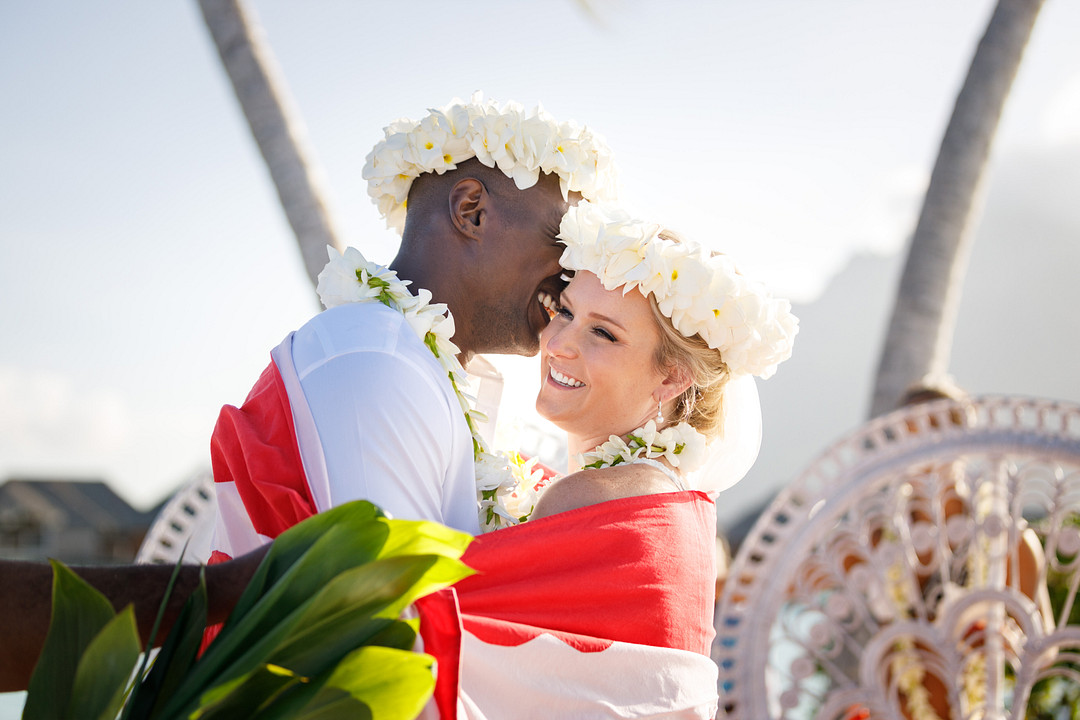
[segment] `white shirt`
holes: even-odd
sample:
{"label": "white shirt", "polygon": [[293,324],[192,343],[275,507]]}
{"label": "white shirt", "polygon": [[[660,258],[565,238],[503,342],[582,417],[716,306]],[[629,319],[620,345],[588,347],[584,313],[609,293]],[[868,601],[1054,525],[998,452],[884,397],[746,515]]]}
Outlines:
{"label": "white shirt", "polygon": [[323,311],[297,331],[293,338],[292,359],[317,430],[326,462],[331,506],[357,499],[367,499],[395,518],[433,520],[474,535],[479,534],[472,440],[459,403],[444,370],[399,312],[377,303],[347,304]]}

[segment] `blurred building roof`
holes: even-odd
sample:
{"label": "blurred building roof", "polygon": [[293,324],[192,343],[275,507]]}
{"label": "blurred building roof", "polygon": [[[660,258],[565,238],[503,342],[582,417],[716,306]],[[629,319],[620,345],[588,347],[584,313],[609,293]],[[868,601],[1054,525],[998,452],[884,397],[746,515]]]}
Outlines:
{"label": "blurred building roof", "polygon": [[102,532],[119,532],[144,529],[150,521],[152,514],[136,510],[102,481],[30,479],[14,478],[0,485],[0,522],[18,517],[33,518],[44,527],[87,528]]}

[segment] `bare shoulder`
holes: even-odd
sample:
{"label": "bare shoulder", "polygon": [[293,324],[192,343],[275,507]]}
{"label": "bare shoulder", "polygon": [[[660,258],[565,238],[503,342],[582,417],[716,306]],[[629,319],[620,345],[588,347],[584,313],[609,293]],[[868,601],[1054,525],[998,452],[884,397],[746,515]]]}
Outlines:
{"label": "bare shoulder", "polygon": [[530,518],[535,519],[611,500],[672,491],[671,481],[660,471],[647,465],[632,463],[597,469],[585,469],[566,476],[548,486],[543,492]]}

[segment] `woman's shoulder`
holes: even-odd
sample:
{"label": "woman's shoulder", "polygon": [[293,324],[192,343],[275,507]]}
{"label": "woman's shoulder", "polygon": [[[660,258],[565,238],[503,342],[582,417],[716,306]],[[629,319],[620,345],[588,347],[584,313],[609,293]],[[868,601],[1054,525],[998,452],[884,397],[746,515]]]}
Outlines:
{"label": "woman's shoulder", "polygon": [[617,499],[674,491],[671,479],[658,469],[640,463],[629,463],[603,468],[589,468],[567,475],[548,486],[543,492],[531,516],[533,519]]}

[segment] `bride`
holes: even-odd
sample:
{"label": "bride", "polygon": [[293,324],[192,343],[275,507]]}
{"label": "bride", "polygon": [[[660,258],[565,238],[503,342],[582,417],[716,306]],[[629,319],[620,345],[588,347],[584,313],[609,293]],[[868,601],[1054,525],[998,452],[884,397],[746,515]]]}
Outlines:
{"label": "bride", "polygon": [[[710,253],[656,225],[635,220],[618,208],[582,202],[565,214],[558,238],[567,246],[560,262],[572,276],[559,299],[541,298],[552,319],[541,335],[541,386],[535,403],[538,413],[567,432],[572,473],[545,489],[529,518],[536,519],[578,507],[614,499],[687,489],[718,490],[740,478],[756,453],[760,418],[751,376],[769,378],[790,354],[797,324],[787,301],[771,298],[763,287],[743,277],[728,257]],[[710,472],[693,474],[711,455]]]}
{"label": "bride", "polygon": [[[567,432],[572,472],[543,489],[527,523],[478,536],[462,559],[478,573],[454,586],[455,617],[448,624],[434,601],[420,604],[422,636],[434,648],[448,643],[423,627],[453,625],[461,629],[449,643],[459,650],[439,659],[440,668],[456,665],[458,717],[503,717],[512,706],[514,717],[713,717],[717,703],[716,668],[708,658],[712,635],[715,569],[715,508],[708,492],[739,478],[757,451],[757,434],[739,427],[760,421],[751,376],[769,377],[789,354],[798,325],[786,301],[771,298],[763,288],[737,273],[730,259],[677,239],[657,225],[636,221],[619,209],[581,202],[564,216],[558,237],[566,246],[561,263],[573,276],[559,298],[541,298],[553,318],[541,335],[541,387],[536,400],[537,411]],[[501,499],[500,514],[520,516],[536,496],[521,487]],[[693,473],[711,456],[706,470]]]}

